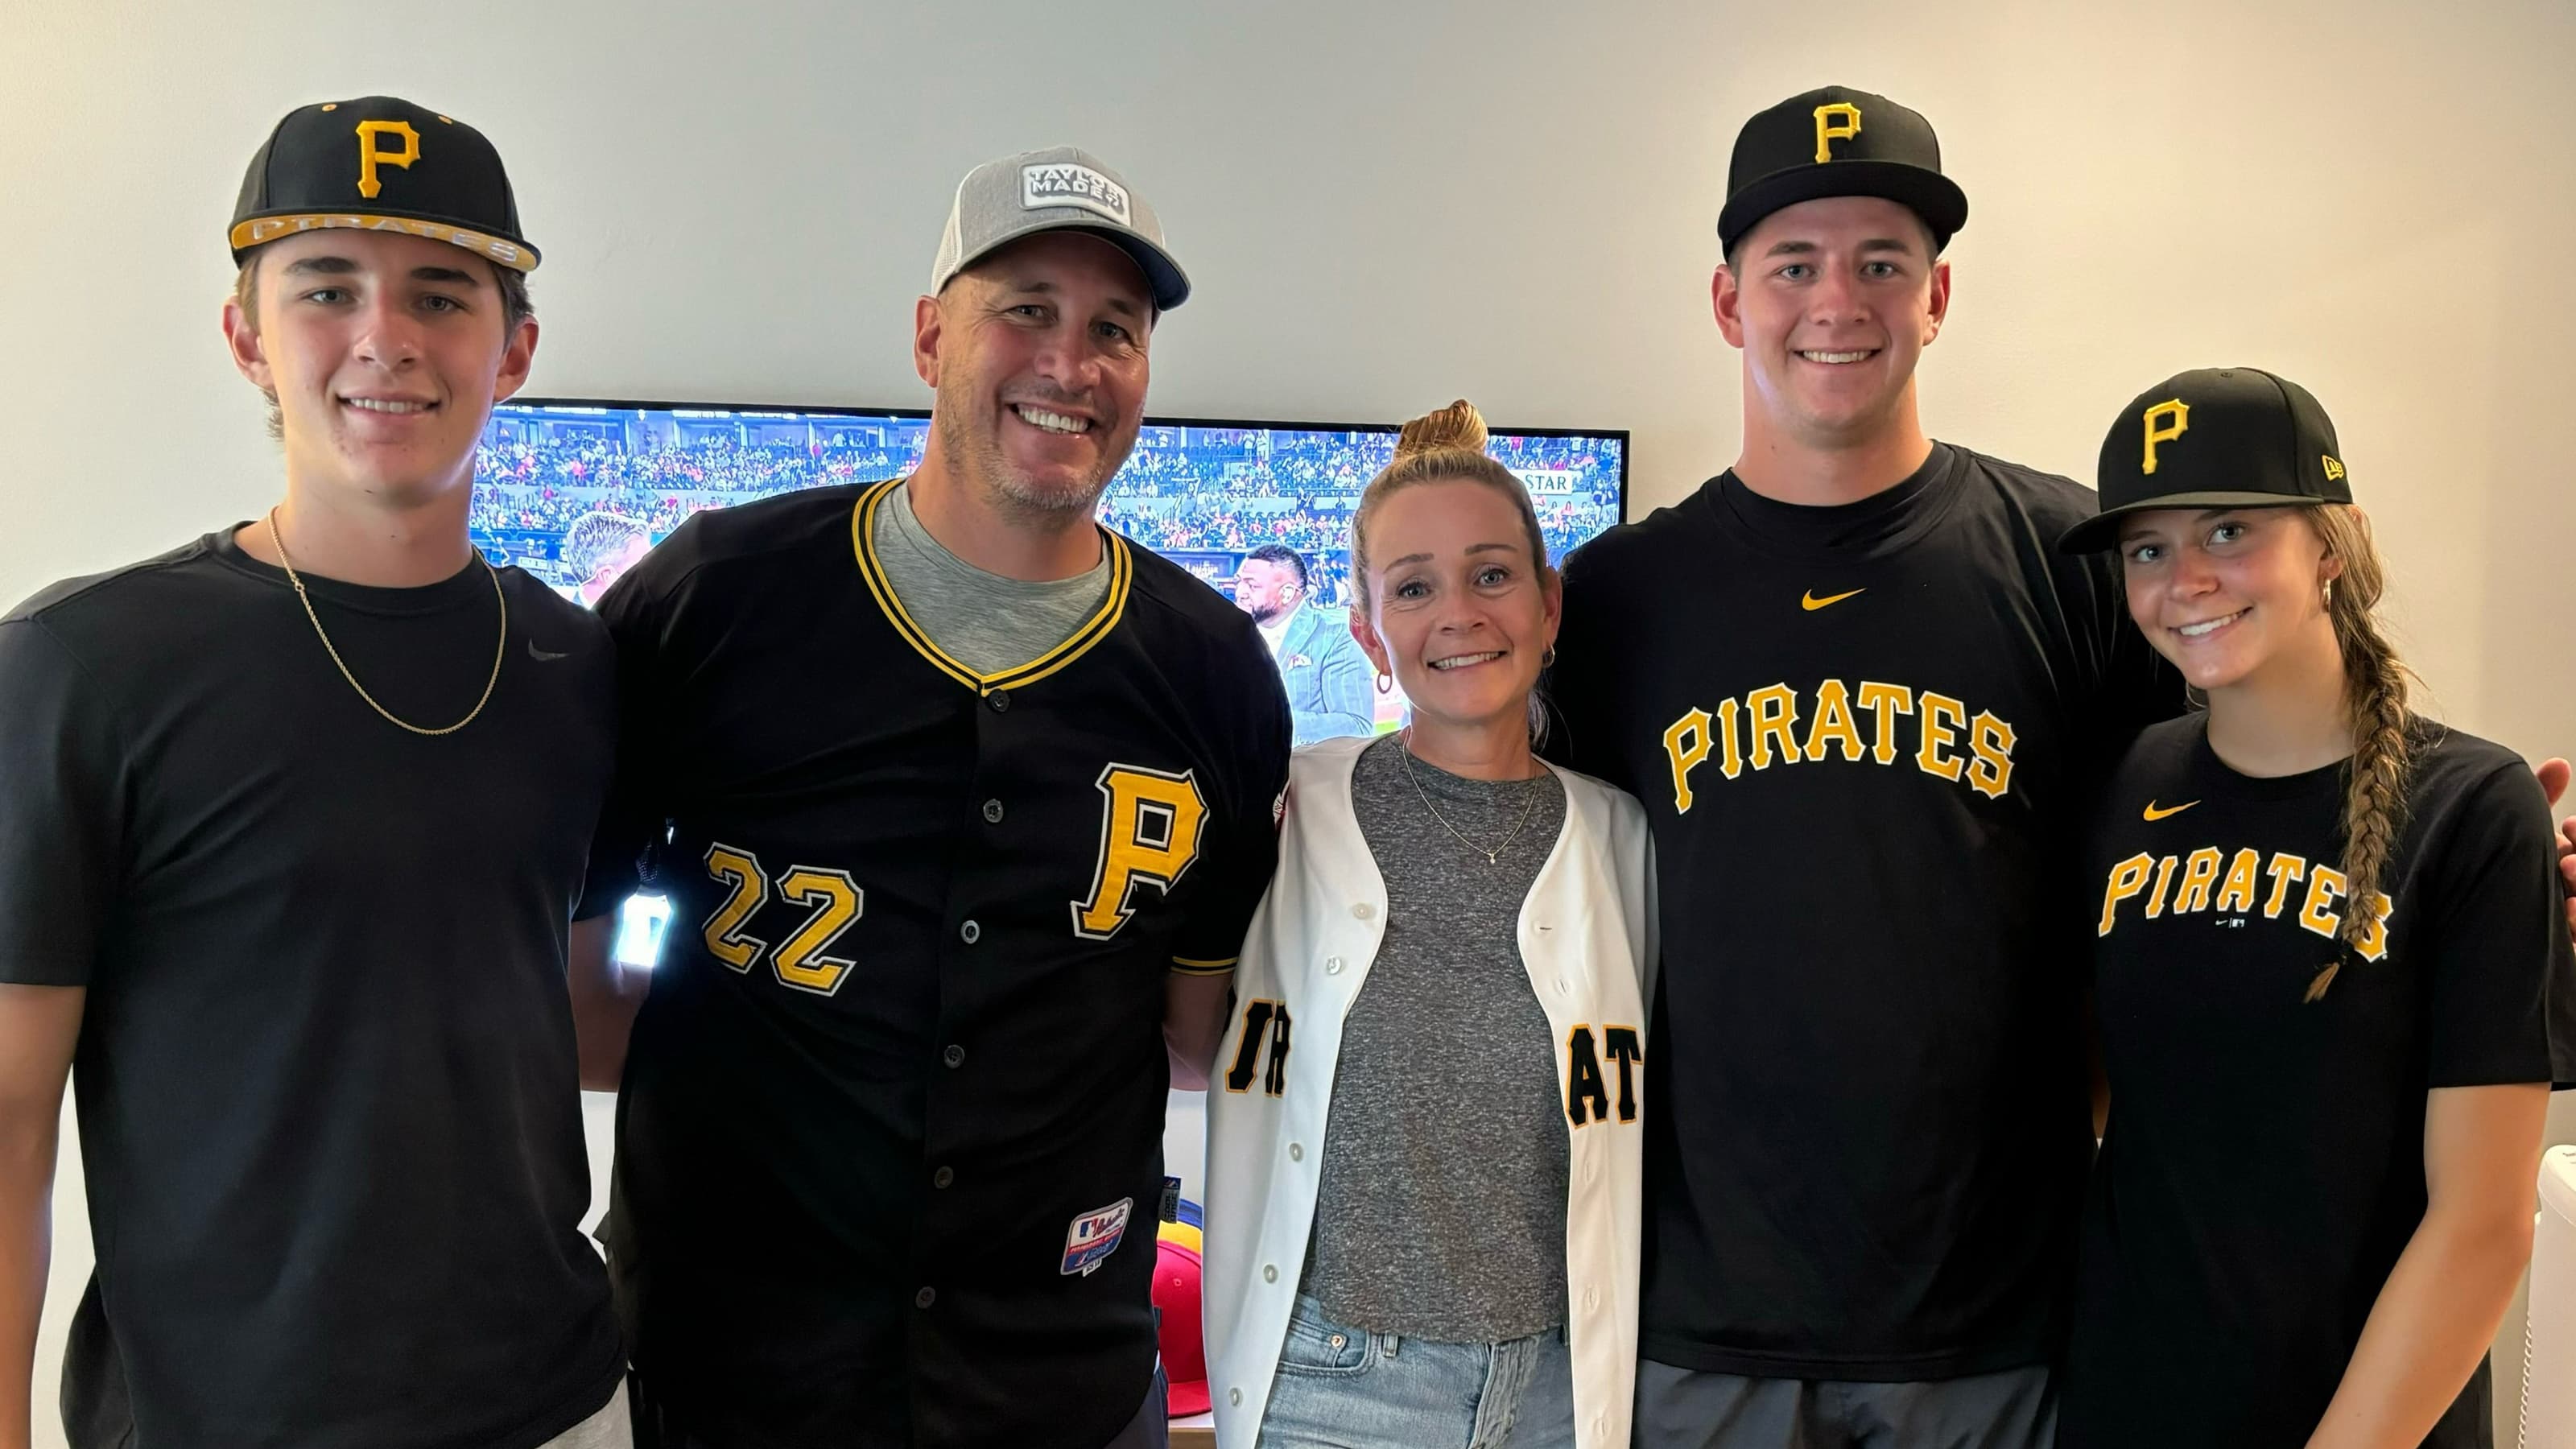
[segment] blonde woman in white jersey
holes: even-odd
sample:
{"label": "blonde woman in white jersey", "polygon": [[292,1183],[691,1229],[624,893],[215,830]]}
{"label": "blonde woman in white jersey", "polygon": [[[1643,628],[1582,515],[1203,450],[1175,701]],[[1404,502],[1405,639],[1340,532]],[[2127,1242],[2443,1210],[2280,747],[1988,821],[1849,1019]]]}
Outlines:
{"label": "blonde woman in white jersey", "polygon": [[1603,783],[1544,764],[1532,753],[1532,692],[1557,634],[1560,586],[1523,484],[1483,452],[1485,426],[1464,401],[1406,426],[1395,462],[1370,483],[1352,523],[1353,633],[1387,686],[1402,684],[1413,718],[1402,735],[1320,742],[1294,755],[1278,871],[1241,954],[1233,1018],[1211,1084],[1205,1293],[1211,1392],[1222,1449],[1463,1443],[1473,1449],[1616,1449],[1627,1444],[1634,1370],[1646,1009],[1653,955],[1650,845],[1641,807]]}

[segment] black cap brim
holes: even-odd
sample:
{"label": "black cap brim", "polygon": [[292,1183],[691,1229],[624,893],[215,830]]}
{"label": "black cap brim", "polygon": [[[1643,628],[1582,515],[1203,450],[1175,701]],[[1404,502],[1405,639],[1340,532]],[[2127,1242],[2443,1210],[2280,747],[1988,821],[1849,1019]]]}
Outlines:
{"label": "black cap brim", "polygon": [[2061,535],[2056,546],[2060,552],[2080,554],[2105,551],[2117,546],[2119,522],[2128,516],[2151,511],[2261,507],[2266,508],[2312,506],[2330,503],[2329,499],[2288,496],[2275,492],[2212,490],[2162,496],[2102,512],[2071,527]]}
{"label": "black cap brim", "polygon": [[1722,208],[1718,227],[1722,250],[1732,254],[1737,242],[1767,216],[1787,207],[1813,200],[1845,196],[1870,196],[1894,201],[1914,211],[1933,232],[1936,253],[1965,225],[1969,206],[1961,187],[1938,172],[1898,161],[1853,160],[1806,165],[1772,173],[1743,188]]}

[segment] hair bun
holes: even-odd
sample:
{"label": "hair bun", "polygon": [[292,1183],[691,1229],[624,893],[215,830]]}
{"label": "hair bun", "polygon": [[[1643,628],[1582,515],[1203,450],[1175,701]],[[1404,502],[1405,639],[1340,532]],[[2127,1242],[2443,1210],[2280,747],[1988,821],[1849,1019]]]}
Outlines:
{"label": "hair bun", "polygon": [[1463,398],[1444,408],[1411,420],[1403,426],[1395,453],[1397,461],[1427,452],[1455,449],[1482,453],[1488,440],[1488,429],[1476,408]]}

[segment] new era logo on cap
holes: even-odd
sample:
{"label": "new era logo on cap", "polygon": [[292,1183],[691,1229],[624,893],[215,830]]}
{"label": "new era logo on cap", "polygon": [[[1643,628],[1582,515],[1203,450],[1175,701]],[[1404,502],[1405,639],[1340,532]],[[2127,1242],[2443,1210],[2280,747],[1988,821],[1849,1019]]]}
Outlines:
{"label": "new era logo on cap", "polygon": [[1021,170],[1023,209],[1030,210],[1062,206],[1075,206],[1090,210],[1123,226],[1132,225],[1129,196],[1125,188],[1107,176],[1087,166],[1070,163],[1026,164]]}

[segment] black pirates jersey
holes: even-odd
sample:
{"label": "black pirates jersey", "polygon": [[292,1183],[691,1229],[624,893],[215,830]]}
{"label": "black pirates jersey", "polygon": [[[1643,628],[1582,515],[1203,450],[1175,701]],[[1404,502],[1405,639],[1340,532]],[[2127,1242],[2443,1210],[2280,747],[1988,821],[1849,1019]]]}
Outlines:
{"label": "black pirates jersey", "polygon": [[[2374,896],[2380,917],[2355,946],[2340,941],[2354,887],[2344,874],[2343,765],[2267,779],[2239,775],[2212,751],[2201,716],[2149,729],[2128,752],[2093,814],[2084,895],[2111,1098],[2110,1123],[2084,1211],[2081,1286],[2062,1398],[2061,1441],[2071,1449],[2306,1442],[2333,1398],[2388,1276],[2426,1213],[2426,1094],[2444,1088],[2576,1080],[2576,989],[2548,806],[2527,764],[2507,749],[2453,730],[2419,726],[2402,828]],[[2435,1449],[2488,1446],[2489,1377],[2482,1368],[2422,1443]]]}
{"label": "black pirates jersey", "polygon": [[1665,1063],[1647,1119],[1641,1353],[1676,1367],[1759,1376],[1923,1380],[2044,1362],[2050,1354],[2090,1142],[2076,1026],[2080,959],[2068,860],[2085,785],[2140,723],[2182,703],[2127,620],[2110,560],[2057,554],[2055,537],[2092,508],[2089,494],[2066,481],[1938,444],[1916,476],[1844,507],[1800,507],[1757,496],[1731,475],[1578,551],[1567,567],[1565,622],[1552,686],[1571,762],[1636,794],[1658,844],[1663,961],[1648,1057]]}
{"label": "black pirates jersey", "polygon": [[1102,605],[1055,651],[997,675],[968,670],[912,624],[873,556],[873,514],[894,482],[801,493],[695,517],[611,590],[600,607],[618,647],[626,743],[587,901],[602,910],[640,886],[669,898],[667,944],[635,1026],[622,1089],[609,1251],[637,1372],[678,1421],[715,1442],[778,1445],[1105,1443],[1147,1396],[1156,1347],[1150,1299],[1167,1075],[1161,1025],[1168,973],[1229,971],[1274,864],[1290,722],[1275,671],[1248,618],[1200,581],[1104,530],[1111,577]]}

